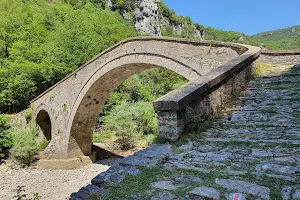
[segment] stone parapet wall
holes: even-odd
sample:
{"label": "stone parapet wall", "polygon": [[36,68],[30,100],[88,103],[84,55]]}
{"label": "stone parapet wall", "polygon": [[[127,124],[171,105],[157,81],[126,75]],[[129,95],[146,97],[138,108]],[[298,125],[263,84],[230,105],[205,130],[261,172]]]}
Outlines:
{"label": "stone parapet wall", "polygon": [[260,48],[253,47],[249,47],[248,51],[220,67],[212,71],[208,74],[175,90],[160,98],[154,102],[154,109],[158,112],[159,130],[161,136],[170,140],[177,140],[181,135],[185,129],[197,128],[204,118],[216,116],[225,106],[231,102],[235,95],[245,88],[247,83],[251,78],[252,71],[255,65],[255,62],[260,53]]}
{"label": "stone parapet wall", "polygon": [[277,64],[290,65],[300,64],[300,50],[288,50],[284,51],[280,50],[281,51],[263,51],[259,59],[261,61],[267,63]]}

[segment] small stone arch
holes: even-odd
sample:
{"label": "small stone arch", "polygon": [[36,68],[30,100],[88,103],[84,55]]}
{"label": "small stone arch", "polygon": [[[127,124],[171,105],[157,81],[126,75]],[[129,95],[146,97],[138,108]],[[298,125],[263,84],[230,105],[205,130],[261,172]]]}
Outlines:
{"label": "small stone arch", "polygon": [[43,109],[42,109],[37,113],[36,118],[36,124],[40,127],[42,132],[43,132],[43,137],[49,141],[52,139],[52,125],[50,117],[47,111]]}

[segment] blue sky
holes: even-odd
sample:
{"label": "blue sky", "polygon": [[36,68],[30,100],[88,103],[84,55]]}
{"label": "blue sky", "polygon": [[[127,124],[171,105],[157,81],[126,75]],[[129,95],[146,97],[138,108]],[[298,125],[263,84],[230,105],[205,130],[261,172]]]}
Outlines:
{"label": "blue sky", "polygon": [[282,28],[286,28],[291,26],[300,25],[300,0],[163,0],[168,7],[176,11],[177,14],[191,17],[193,21],[201,24],[205,26],[210,26],[218,29],[242,32],[251,35],[261,32]]}

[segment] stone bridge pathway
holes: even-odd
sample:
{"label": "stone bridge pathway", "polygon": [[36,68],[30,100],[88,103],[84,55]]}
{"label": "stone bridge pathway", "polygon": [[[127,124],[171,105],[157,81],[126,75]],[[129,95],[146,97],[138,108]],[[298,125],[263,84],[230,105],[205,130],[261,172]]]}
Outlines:
{"label": "stone bridge pathway", "polygon": [[129,157],[122,159],[118,165],[113,166],[106,172],[98,175],[92,180],[92,184],[83,188],[77,193],[71,194],[71,199],[130,199],[141,200],[145,199],[158,200],[170,200],[183,199],[187,200],[218,199],[229,199],[234,200],[247,199],[251,200],[266,199],[278,200],[300,199],[300,89],[300,65],[292,66],[273,66],[264,70],[262,74],[250,82],[248,90],[242,94],[240,105],[230,109],[231,114],[212,122],[210,128],[204,132],[192,135],[192,141],[182,145],[154,145]]}

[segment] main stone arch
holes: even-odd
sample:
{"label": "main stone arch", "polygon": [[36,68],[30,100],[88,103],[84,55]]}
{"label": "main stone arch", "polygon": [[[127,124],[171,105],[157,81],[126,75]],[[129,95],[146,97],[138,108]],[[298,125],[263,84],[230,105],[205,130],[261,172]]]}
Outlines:
{"label": "main stone arch", "polygon": [[119,85],[131,76],[139,72],[152,68],[161,67],[169,69],[183,76],[189,80],[193,80],[195,77],[202,76],[198,73],[191,70],[186,66],[169,58],[150,55],[129,55],[105,65],[93,74],[82,89],[79,94],[72,109],[72,111],[68,123],[67,132],[70,132],[68,154],[72,156],[77,155],[82,152],[85,156],[91,154],[92,134],[98,115],[108,97],[110,92],[114,91],[117,87]]}
{"label": "main stone arch", "polygon": [[[43,153],[43,165],[47,167],[52,167],[51,163],[64,160],[65,165],[76,162],[83,157],[92,155],[92,133],[99,112],[102,108],[110,92],[114,90],[120,83],[134,74],[155,67],[161,67],[169,69],[186,78],[191,81],[197,80],[203,75],[207,74],[215,67],[225,63],[243,53],[243,47],[213,42],[203,42],[161,37],[139,37],[123,41],[106,50],[87,63],[32,101],[32,107],[36,116],[41,107],[46,107],[50,119],[51,117],[51,139],[50,143]],[[67,160],[71,160],[68,164]]]}

